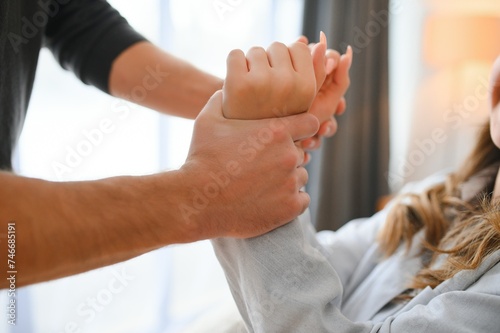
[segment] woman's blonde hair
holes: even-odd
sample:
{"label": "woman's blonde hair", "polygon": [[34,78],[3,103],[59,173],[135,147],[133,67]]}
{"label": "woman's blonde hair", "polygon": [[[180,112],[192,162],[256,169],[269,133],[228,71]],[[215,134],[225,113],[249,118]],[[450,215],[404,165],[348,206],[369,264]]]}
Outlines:
{"label": "woman's blonde hair", "polygon": [[[400,245],[404,243],[408,250],[412,243],[413,236],[423,228],[424,238],[422,245],[422,254],[427,253],[430,259],[423,263],[423,268],[418,272],[409,285],[409,289],[418,290],[429,286],[433,288],[462,270],[476,269],[488,255],[500,249],[500,205],[495,204],[487,195],[474,206],[460,199],[460,191],[459,186],[483,169],[500,160],[500,151],[492,141],[488,124],[481,129],[477,143],[470,156],[456,173],[449,175],[444,183],[433,186],[421,194],[409,194],[401,196],[389,212],[387,221],[378,236],[378,240],[382,250],[386,256],[393,255]],[[446,259],[438,268],[430,268],[440,254],[447,254]]]}

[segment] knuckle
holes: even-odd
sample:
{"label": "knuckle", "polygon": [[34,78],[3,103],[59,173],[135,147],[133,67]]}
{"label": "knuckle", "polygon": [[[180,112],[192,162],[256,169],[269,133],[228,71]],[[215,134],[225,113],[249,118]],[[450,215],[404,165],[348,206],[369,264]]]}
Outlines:
{"label": "knuckle", "polygon": [[285,192],[293,195],[296,192],[298,192],[298,182],[296,177],[294,175],[293,177],[289,177],[284,183],[284,190]]}
{"label": "knuckle", "polygon": [[346,88],[350,86],[351,82],[350,76],[349,78],[348,76],[345,80],[345,84]]}
{"label": "knuckle", "polygon": [[229,59],[230,58],[237,58],[242,56],[243,55],[244,57],[244,54],[242,50],[238,49],[234,49],[230,51],[227,58]]}
{"label": "knuckle", "polygon": [[294,151],[292,150],[283,156],[282,161],[283,166],[288,170],[293,169],[291,170],[295,169],[298,163],[298,154]]}
{"label": "knuckle", "polygon": [[334,117],[331,123],[332,129],[331,127],[332,134],[335,134],[337,132],[338,128],[338,124],[335,118]]}
{"label": "knuckle", "polygon": [[334,59],[337,64],[339,63],[341,55],[340,54],[338,51],[330,49],[328,49],[326,53],[326,55],[329,59],[330,58]]}
{"label": "knuckle", "polygon": [[291,197],[288,203],[288,207],[290,214],[290,218],[294,218],[304,212],[306,205],[303,201],[301,196],[297,193],[297,194]]}
{"label": "knuckle", "polygon": [[250,48],[247,53],[247,56],[254,54],[265,53],[265,52],[264,48],[263,48],[259,46],[254,46]]}
{"label": "knuckle", "polygon": [[308,45],[303,43],[298,42],[294,42],[290,47],[291,52],[295,52],[306,53],[310,55],[310,50]]}
{"label": "knuckle", "polygon": [[308,207],[309,207],[311,199],[310,198],[309,194],[305,193],[301,196],[302,200],[299,203],[299,212],[298,210],[299,215],[305,212],[307,208]]}
{"label": "knuckle", "polygon": [[284,43],[276,41],[274,42],[269,46],[268,50],[277,49],[286,49],[287,47]]}
{"label": "knuckle", "polygon": [[304,186],[306,183],[307,185],[307,183],[309,179],[309,175],[307,171],[304,167],[301,167],[300,169],[302,173],[302,184],[301,182],[300,187]]}
{"label": "knuckle", "polygon": [[272,131],[274,140],[276,144],[280,144],[286,142],[288,139],[288,133],[285,126],[273,127],[270,127],[271,131]]}

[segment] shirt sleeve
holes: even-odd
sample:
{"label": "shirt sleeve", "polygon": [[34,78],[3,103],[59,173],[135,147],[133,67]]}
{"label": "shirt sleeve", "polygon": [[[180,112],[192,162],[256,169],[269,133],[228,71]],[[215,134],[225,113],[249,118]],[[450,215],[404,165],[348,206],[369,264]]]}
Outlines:
{"label": "shirt sleeve", "polygon": [[220,238],[212,241],[217,256],[224,270],[234,298],[249,332],[306,332],[373,333],[478,332],[485,333],[497,331],[500,326],[500,298],[497,281],[500,276],[500,264],[478,280],[468,278],[476,283],[466,291],[456,288],[450,289],[450,284],[444,283],[434,290],[428,287],[417,297],[398,313],[380,322],[367,321],[353,322],[341,313],[341,302],[344,289],[336,270],[308,234],[309,232],[299,220],[294,221],[265,235],[249,239]]}
{"label": "shirt sleeve", "polygon": [[47,24],[45,32],[45,44],[52,52],[63,68],[73,71],[84,83],[93,85],[105,92],[109,93],[108,81],[112,64],[115,58],[126,49],[137,42],[146,40],[145,38],[135,31],[119,13],[104,0],[73,0],[64,2],[64,4],[54,4],[57,8]]}

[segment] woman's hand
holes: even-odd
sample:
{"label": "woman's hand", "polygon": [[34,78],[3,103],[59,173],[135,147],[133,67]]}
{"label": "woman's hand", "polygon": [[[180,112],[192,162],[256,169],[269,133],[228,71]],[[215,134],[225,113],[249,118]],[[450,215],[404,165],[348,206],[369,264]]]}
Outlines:
{"label": "woman's hand", "polygon": [[311,106],[318,90],[317,76],[321,77],[320,82],[321,84],[326,76],[325,65],[325,53],[316,55],[316,63],[321,63],[321,66],[314,67],[313,56],[306,44],[298,42],[294,43],[288,47],[284,44],[275,42],[266,50],[260,47],[255,47],[249,50],[246,55],[240,50],[233,50],[227,58],[227,74],[223,89],[223,113],[226,118],[235,119],[259,119],[281,117],[306,112]]}
{"label": "woman's hand", "polygon": [[[348,47],[346,54],[340,55],[337,51],[331,50],[326,50],[326,76],[310,108],[310,112],[317,117],[321,125],[317,134],[313,137],[302,142],[302,148],[309,150],[313,150],[319,148],[321,143],[321,137],[330,137],[334,135],[337,129],[337,123],[335,117],[340,115],[345,111],[346,103],[344,96],[350,84],[349,71],[352,61],[352,48]],[[311,51],[315,60],[314,54],[318,44],[310,44]],[[306,37],[302,37],[298,40],[303,43],[307,43]]]}

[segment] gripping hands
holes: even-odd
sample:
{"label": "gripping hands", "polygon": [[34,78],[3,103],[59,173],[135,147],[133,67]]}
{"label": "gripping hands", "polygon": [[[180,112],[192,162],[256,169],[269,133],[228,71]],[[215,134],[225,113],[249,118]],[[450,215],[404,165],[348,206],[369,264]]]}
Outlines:
{"label": "gripping hands", "polygon": [[307,45],[307,40],[304,36],[289,46],[275,42],[266,50],[259,47],[255,47],[249,50],[246,56],[241,50],[233,50],[227,58],[227,75],[223,90],[223,113],[226,118],[239,119],[260,119],[286,116],[309,111],[318,118],[321,127],[314,137],[304,141],[302,147],[307,148],[318,148],[320,136],[331,136],[335,133],[337,126],[333,115],[340,115],[345,109],[345,101],[343,97],[350,83],[348,74],[352,59],[352,50],[349,46],[347,53],[341,56],[337,51],[327,50],[327,43],[325,35],[321,32],[320,43]]}

